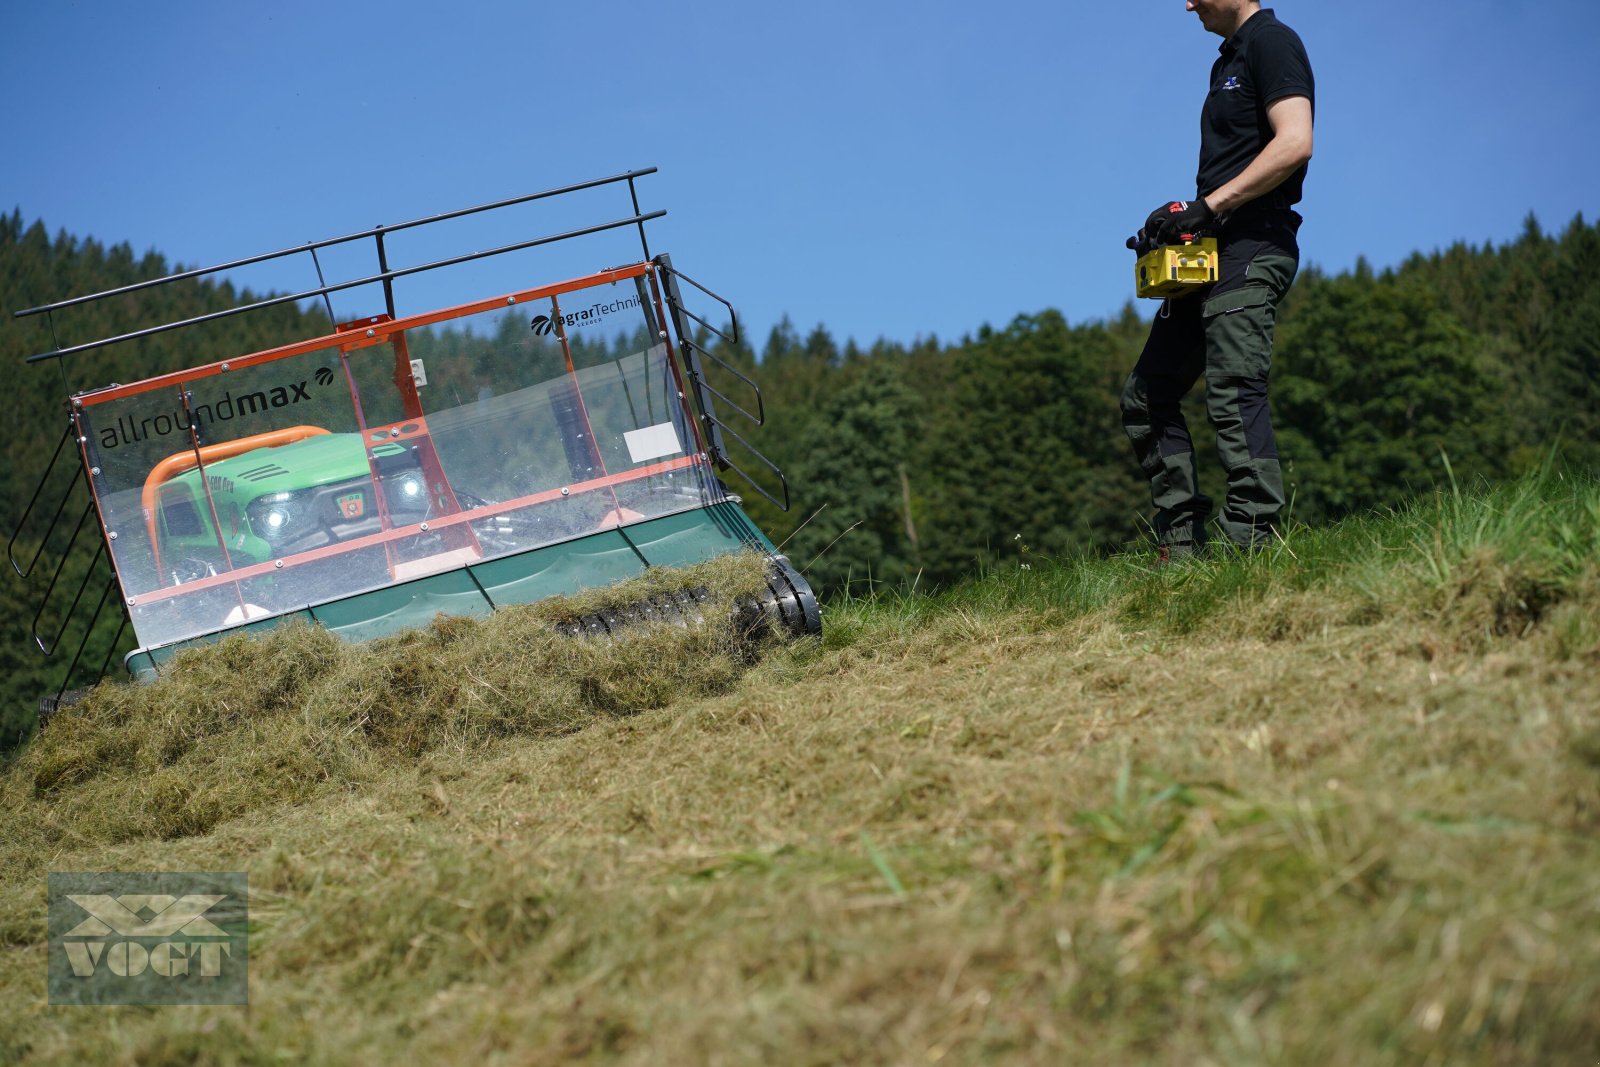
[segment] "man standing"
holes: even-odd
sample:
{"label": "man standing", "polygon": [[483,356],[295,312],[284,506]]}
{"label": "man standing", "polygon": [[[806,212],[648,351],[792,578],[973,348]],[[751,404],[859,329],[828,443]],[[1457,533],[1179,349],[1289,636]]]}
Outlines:
{"label": "man standing", "polygon": [[1122,422],[1151,486],[1157,538],[1163,560],[1194,554],[1203,548],[1213,501],[1199,492],[1194,447],[1179,404],[1203,371],[1206,379],[1206,403],[1227,477],[1227,496],[1217,524],[1232,543],[1249,551],[1269,541],[1285,496],[1266,396],[1276,308],[1298,272],[1300,215],[1295,211],[1312,152],[1314,82],[1302,40],[1256,0],[1187,0],[1185,9],[1196,13],[1205,29],[1224,38],[1202,112],[1197,200],[1167,202],[1150,215],[1135,241],[1144,245],[1177,243],[1185,233],[1215,233],[1221,246],[1218,281],[1194,294],[1165,302],[1121,397]]}

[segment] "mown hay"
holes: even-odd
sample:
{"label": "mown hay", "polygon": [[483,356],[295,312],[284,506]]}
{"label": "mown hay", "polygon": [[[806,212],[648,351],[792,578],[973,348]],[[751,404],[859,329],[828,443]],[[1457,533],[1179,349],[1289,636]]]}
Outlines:
{"label": "mown hay", "polygon": [[[764,586],[764,560],[755,554],[725,557],[682,570],[653,570],[638,580],[503,611],[483,620],[439,616],[429,627],[361,645],[348,645],[321,628],[294,621],[260,637],[235,636],[185,652],[152,684],[105,684],[51,723],[7,772],[8,791],[24,783],[81,837],[111,842],[140,836],[181,837],[196,834],[257,807],[301,799],[325,784],[357,782],[385,760],[415,757],[438,746],[468,746],[505,735],[554,736],[571,732],[600,717],[623,715],[726,690],[752,660],[752,635],[741,631],[737,606]],[[707,591],[702,620],[686,624],[642,623],[617,640],[566,636],[557,625],[591,612],[622,607],[650,597],[698,587]]]}
{"label": "mown hay", "polygon": [[[997,574],[950,593],[831,605],[827,641],[765,658],[725,693],[634,716],[603,708],[677,697],[671,683],[609,679],[580,660],[536,683],[513,676],[524,649],[459,622],[417,633],[369,671],[355,668],[340,645],[315,679],[285,678],[275,711],[259,716],[258,788],[346,760],[294,803],[265,804],[200,836],[107,838],[103,820],[124,779],[68,758],[41,796],[37,762],[1,779],[18,838],[0,836],[0,1002],[21,1004],[0,1054],[32,1063],[500,1062],[1377,1064],[1589,1063],[1600,1042],[1600,599],[1593,482],[1508,490],[1292,537],[1279,553],[1154,572],[1139,560],[1092,560]],[[44,1006],[44,878],[44,869],[248,870],[252,927],[249,1010],[60,1011]],[[194,784],[227,804],[226,779],[199,761],[206,745],[245,739],[190,737],[207,709],[188,706],[146,752],[101,738],[118,766],[157,767],[169,823],[195,809]],[[1532,627],[1496,628],[1495,605],[1523,574],[1554,582]],[[536,717],[520,685],[562,687],[570,719]],[[421,669],[417,651],[473,664],[479,679]],[[282,726],[286,738],[327,737],[293,762],[267,731]],[[452,698],[476,709],[460,717],[437,702]]]}

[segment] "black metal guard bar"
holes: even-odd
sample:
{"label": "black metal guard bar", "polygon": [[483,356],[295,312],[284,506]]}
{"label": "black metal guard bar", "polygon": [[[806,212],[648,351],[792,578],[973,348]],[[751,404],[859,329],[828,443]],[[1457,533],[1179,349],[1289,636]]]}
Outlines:
{"label": "black metal guard bar", "polygon": [[[764,399],[758,384],[731,364],[697,342],[682,328],[683,324],[678,321],[680,343],[690,356],[704,356],[736,377],[750,388],[756,399],[757,413],[752,413],[711,384],[695,357],[689,360],[689,375],[697,390],[702,390],[722,400],[757,426],[764,425]],[[727,308],[731,336],[685,307],[675,284],[668,285],[668,298],[675,316],[682,316],[700,325],[730,345],[738,345],[738,315],[730,302],[672,266],[669,257],[663,256],[656,262],[674,280],[681,279]]]}
{"label": "black metal guard bar", "polygon": [[659,269],[658,277],[662,296],[679,344],[679,354],[687,372],[693,407],[700,415],[705,447],[710,459],[720,468],[728,464],[718,422],[713,417],[713,406],[711,392],[707,387],[697,351],[697,346],[692,345],[692,332],[678,285],[678,273],[671,268],[670,255],[663,253],[652,260]]}
{"label": "black metal guard bar", "polygon": [[[59,708],[84,652],[88,646],[110,595],[117,584],[115,576],[108,578],[73,657],[62,677],[62,683],[56,695],[56,707]],[[112,655],[121,636],[122,626],[118,627],[117,636],[113,639]],[[106,664],[102,664],[100,675],[95,680],[94,685],[103,677]],[[123,618],[125,623],[127,616],[124,611]],[[86,574],[85,583],[89,580]]]}
{"label": "black metal guard bar", "polygon": [[95,508],[92,501],[84,513],[55,572],[31,624],[31,631],[37,646],[45,657],[51,656],[70,622],[95,567],[106,550],[108,541],[102,540],[97,543],[96,552],[87,569],[69,608],[63,615],[61,624],[52,640],[47,643],[39,632],[39,624],[50,601],[56,582],[60,579],[63,567],[71,553],[71,549],[83,527],[84,521]]}
{"label": "black metal guard bar", "polygon": [[[385,300],[385,310],[391,320],[397,317],[392,278],[384,277],[383,282],[383,289]],[[380,271],[380,275],[387,275],[390,269],[387,257],[386,246],[381,232],[375,235],[375,241]]]}
{"label": "black metal guard bar", "polygon": [[698,343],[691,340],[685,340],[684,345],[717,364],[749,386],[756,399],[757,413],[753,415],[702,378],[700,383],[713,394],[727,403],[741,414],[748,418],[757,426],[764,426],[764,399],[758,384],[735,367]]}
{"label": "black metal guard bar", "polygon": [[725,403],[735,411],[749,419],[757,426],[763,425],[761,419],[748,411],[701,377],[691,374],[690,376],[696,387],[704,390]]}
{"label": "black metal guard bar", "polygon": [[730,344],[739,344],[738,316],[735,310],[728,300],[713,292],[693,279],[672,267],[669,259],[664,259],[660,264],[666,271],[688,283],[725,307],[729,314],[729,319],[732,336],[724,333],[716,327],[687,311],[685,313]]}
{"label": "black metal guard bar", "polygon": [[8,544],[8,558],[18,576],[25,579],[29,576],[44,550],[50,534],[58,522],[72,491],[78,483],[77,478],[73,478],[62,496],[55,513],[26,569],[18,564],[14,551],[16,543],[33,509],[50,478],[52,471],[66,444],[74,435],[75,428],[71,419],[68,419],[67,429],[57,447],[32,497],[18,521]]}
{"label": "black metal guard bar", "polygon": [[[631,173],[626,177],[635,216],[639,216],[641,213],[635,181],[636,174]],[[651,259],[648,247],[648,243],[643,224],[641,221],[638,226],[638,232],[645,262]],[[650,168],[651,172],[656,168]]]}
{"label": "black metal guard bar", "polygon": [[26,362],[30,364],[154,335],[267,307],[298,301],[422,272],[637,224],[665,216],[665,209],[650,213],[473,253],[391,271],[294,294],[276,297],[175,322],[147,328],[101,340],[58,349],[28,357]]}
{"label": "black metal guard bar", "polygon": [[703,318],[684,307],[683,314],[688,318],[729,343],[734,343],[730,338],[719,329]]}
{"label": "black metal guard bar", "polygon": [[[369,238],[385,232],[393,232],[473,214],[625,181],[632,187],[633,179],[657,172],[655,166],[606,177],[386,226],[380,225],[372,229],[232,261],[215,266],[190,270],[117,288],[15,312],[13,316],[19,318],[79,305],[168,283],[207,275],[331,246]],[[643,219],[634,219],[625,224],[642,223]],[[635,216],[639,215],[635,195]]]}
{"label": "black metal guard bar", "polygon": [[723,466],[739,475],[744,481],[770,501],[782,511],[787,512],[790,507],[790,494],[786,477],[780,468],[756,449],[736,431],[710,414],[706,414],[704,418],[737,441],[758,460],[777,475],[783,491],[783,498],[781,502],[728,458],[726,452],[723,453]]}

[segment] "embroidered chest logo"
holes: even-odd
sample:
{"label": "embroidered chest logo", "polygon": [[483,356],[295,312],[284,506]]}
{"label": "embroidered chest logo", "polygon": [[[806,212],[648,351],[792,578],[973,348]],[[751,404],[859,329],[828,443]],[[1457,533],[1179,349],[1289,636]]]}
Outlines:
{"label": "embroidered chest logo", "polygon": [[1221,87],[1225,91],[1231,91],[1238,90],[1241,86],[1238,76],[1229,76],[1225,81]]}

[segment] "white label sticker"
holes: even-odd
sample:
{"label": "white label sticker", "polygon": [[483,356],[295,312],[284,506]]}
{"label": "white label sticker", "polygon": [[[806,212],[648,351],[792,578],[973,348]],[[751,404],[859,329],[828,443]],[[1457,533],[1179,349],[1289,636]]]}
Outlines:
{"label": "white label sticker", "polygon": [[638,463],[667,456],[676,455],[683,451],[673,423],[667,422],[625,432],[624,437],[632,462]]}

